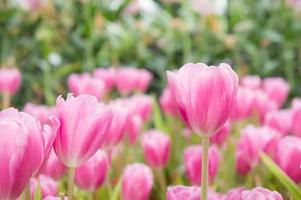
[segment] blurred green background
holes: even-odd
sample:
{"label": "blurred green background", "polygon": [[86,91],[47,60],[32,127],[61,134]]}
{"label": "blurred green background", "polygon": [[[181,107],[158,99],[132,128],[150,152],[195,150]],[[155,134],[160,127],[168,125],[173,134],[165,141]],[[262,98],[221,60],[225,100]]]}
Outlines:
{"label": "blurred green background", "polygon": [[257,74],[263,77],[270,76],[281,76],[286,78],[291,85],[291,96],[300,95],[301,55],[301,3],[297,0],[164,0],[27,0],[1,0],[0,5],[0,66],[17,66],[23,73],[23,86],[14,99],[14,105],[23,106],[26,101],[51,104],[55,101],[57,95],[66,93],[66,77],[73,72],[91,71],[97,67],[116,67],[129,66],[145,68],[153,72],[155,79],[152,83],[150,91],[159,93],[165,85],[165,70],[179,67],[188,62],[203,62],[209,64],[217,64],[223,61],[231,64],[240,75],[251,74]]}

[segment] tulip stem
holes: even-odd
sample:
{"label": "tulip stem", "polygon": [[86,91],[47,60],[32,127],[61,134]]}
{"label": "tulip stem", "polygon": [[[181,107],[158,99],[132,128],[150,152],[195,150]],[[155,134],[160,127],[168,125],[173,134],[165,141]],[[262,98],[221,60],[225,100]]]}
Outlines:
{"label": "tulip stem", "polygon": [[11,98],[9,93],[5,92],[3,94],[2,108],[5,109],[9,107],[10,105]]}
{"label": "tulip stem", "polygon": [[74,182],[75,172],[75,168],[69,168],[68,177],[68,198],[69,200],[73,200],[74,198]]}
{"label": "tulip stem", "polygon": [[24,199],[26,200],[30,200],[31,198],[30,190],[29,185],[30,184],[27,184],[24,191]]}
{"label": "tulip stem", "polygon": [[201,189],[201,200],[207,200],[208,181],[208,155],[209,141],[209,137],[203,137],[201,138],[202,144],[202,172]]}

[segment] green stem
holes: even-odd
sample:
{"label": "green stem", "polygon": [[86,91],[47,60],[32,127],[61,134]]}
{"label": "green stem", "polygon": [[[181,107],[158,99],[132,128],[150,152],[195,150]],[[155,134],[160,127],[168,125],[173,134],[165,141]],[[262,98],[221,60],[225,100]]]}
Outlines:
{"label": "green stem", "polygon": [[27,200],[31,200],[31,196],[30,191],[29,184],[25,187],[24,194],[24,199]]}
{"label": "green stem", "polygon": [[3,97],[2,105],[3,109],[5,109],[9,107],[10,106],[11,98],[10,94],[6,92],[4,92],[3,95],[2,99]]}
{"label": "green stem", "polygon": [[207,196],[208,182],[208,155],[209,141],[209,137],[203,137],[201,138],[202,144],[202,172],[201,189],[201,200],[207,200]]}
{"label": "green stem", "polygon": [[74,198],[74,185],[75,169],[73,168],[69,168],[68,177],[68,198],[69,200],[73,200]]}

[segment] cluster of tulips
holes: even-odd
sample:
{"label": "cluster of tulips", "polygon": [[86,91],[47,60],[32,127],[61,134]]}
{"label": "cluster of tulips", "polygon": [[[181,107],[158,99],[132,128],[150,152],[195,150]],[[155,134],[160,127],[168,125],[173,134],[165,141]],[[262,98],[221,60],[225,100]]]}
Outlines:
{"label": "cluster of tulips", "polygon": [[[301,124],[301,99],[295,98],[290,108],[282,109],[289,93],[289,84],[281,78],[267,78],[263,80],[257,76],[242,76],[240,83],[237,75],[228,64],[223,63],[218,66],[209,66],[200,63],[196,64],[188,63],[176,71],[167,72],[168,84],[159,99],[159,105],[153,96],[144,94],[152,79],[152,74],[146,70],[126,67],[120,68],[98,68],[93,73],[75,74],[70,75],[67,82],[70,92],[65,99],[59,95],[54,106],[37,105],[32,103],[27,103],[22,112],[10,106],[10,98],[18,89],[21,83],[21,75],[18,70],[10,68],[0,68],[0,90],[3,100],[3,109],[0,113],[0,200],[19,199],[44,199],[48,200],[71,199],[101,199],[100,191],[104,190],[107,195],[104,199],[143,200],[152,199],[187,200],[284,200],[280,193],[261,186],[259,180],[254,188],[237,187],[225,192],[218,192],[211,187],[214,182],[223,182],[216,178],[222,162],[228,158],[221,153],[230,145],[235,145],[235,161],[237,174],[241,176],[255,175],[254,170],[260,163],[262,154],[268,155],[295,182],[301,182]],[[187,180],[187,185],[178,185],[180,175],[182,171]],[[167,121],[171,121],[171,127],[166,128]],[[157,197],[154,191],[159,191]]]}

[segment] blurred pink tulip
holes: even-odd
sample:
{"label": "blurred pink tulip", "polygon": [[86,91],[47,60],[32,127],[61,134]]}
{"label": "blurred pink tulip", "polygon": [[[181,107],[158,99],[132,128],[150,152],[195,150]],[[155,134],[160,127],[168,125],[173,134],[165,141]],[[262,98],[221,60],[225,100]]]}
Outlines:
{"label": "blurred pink tulip", "polygon": [[48,107],[44,105],[38,105],[31,103],[27,103],[24,108],[23,111],[31,115],[37,119],[43,124],[47,122],[48,118],[52,115],[55,115],[55,110],[54,108]]}
{"label": "blurred pink tulip", "polygon": [[231,119],[235,121],[243,120],[244,119],[251,117],[253,113],[254,97],[255,94],[254,91],[248,88],[243,87],[239,87],[237,92],[237,96],[234,102],[234,103],[231,115]]}
{"label": "blurred pink tulip", "polygon": [[[188,187],[188,186],[177,185],[177,186],[168,187],[166,196],[166,200],[200,200],[200,196],[201,190],[199,187],[193,186]],[[208,196],[208,200],[221,200],[221,197],[213,192],[209,192]]]}
{"label": "blurred pink tulip", "polygon": [[60,95],[57,99],[56,104],[56,109],[61,125],[54,144],[54,149],[61,162],[66,166],[70,168],[76,168],[91,158],[102,145],[112,121],[112,112],[109,108],[102,104],[97,102],[95,97],[87,95],[81,95],[77,97],[73,97],[72,95],[68,95],[66,102]]}
{"label": "blurred pink tulip", "polygon": [[267,189],[261,187],[257,187],[251,190],[247,190],[243,191],[241,200],[283,200],[283,198],[279,193],[275,191],[271,191]]}
{"label": "blurred pink tulip", "polygon": [[91,192],[96,190],[104,183],[108,170],[108,160],[106,155],[103,151],[99,150],[89,159],[89,160],[78,168],[76,169],[75,174],[75,181],[78,186],[82,189],[87,190]]}
{"label": "blurred pink tulip", "polygon": [[[195,146],[190,146],[185,149],[184,154],[184,159],[183,157],[186,174],[191,183],[195,185],[200,185],[201,181],[202,161],[202,147],[198,145],[193,145]],[[216,175],[218,170],[220,159],[219,151],[215,145],[214,145],[209,148],[209,153],[208,157],[209,161],[209,180],[212,181]]]}
{"label": "blurred pink tulip", "polygon": [[149,199],[150,193],[152,189],[153,183],[153,175],[151,170],[147,165],[140,163],[136,163],[134,164],[128,165],[125,169],[123,173],[122,180],[122,200],[145,200]]}
{"label": "blurred pink tulip", "polygon": [[58,197],[52,196],[48,196],[43,199],[44,200],[68,200],[68,198],[66,197]]}
{"label": "blurred pink tulip", "polygon": [[20,88],[22,76],[18,69],[14,68],[0,68],[0,93],[6,93],[10,95],[12,95],[16,93],[16,91]]}
{"label": "blurred pink tulip", "polygon": [[240,188],[236,188],[229,190],[231,191],[228,191],[223,200],[242,200],[242,193],[244,190],[244,188],[242,187],[238,187]]}
{"label": "blurred pink tulip", "polygon": [[58,158],[53,149],[52,149],[49,156],[47,160],[44,164],[39,172],[42,174],[52,177],[54,180],[58,180],[66,173],[67,169],[61,162]]}
{"label": "blurred pink tulip", "polygon": [[226,142],[229,135],[231,131],[231,124],[228,120],[221,129],[217,131],[215,135],[213,135],[210,139],[210,141],[219,145],[221,145],[225,143]]}
{"label": "blurred pink tulip", "polygon": [[138,91],[143,92],[145,92],[148,88],[153,77],[153,75],[148,71],[144,69],[140,69],[138,74],[140,78],[138,79],[137,80],[136,86]]}
{"label": "blurred pink tulip", "polygon": [[133,114],[140,116],[141,118],[144,122],[148,120],[150,118],[152,111],[153,102],[152,101],[152,97],[147,95],[133,95],[135,96],[131,96],[128,100],[128,104],[127,105],[129,109],[129,113],[130,112]]}
{"label": "blurred pink tulip", "polygon": [[257,128],[252,125],[249,125],[241,131],[241,135],[237,145],[236,152],[236,168],[239,174],[247,174],[252,168],[254,166],[259,162],[260,156],[260,152],[272,153],[275,151],[277,143],[281,137],[281,133],[275,130],[268,127],[263,127]]}
{"label": "blurred pink tulip", "polygon": [[143,134],[142,143],[143,150],[145,159],[150,166],[156,168],[160,168],[165,167],[168,161],[170,152],[170,137],[166,134],[156,130],[150,130],[148,131],[147,131]]}
{"label": "blurred pink tulip", "polygon": [[171,90],[172,95],[177,105],[179,111],[186,125],[194,130],[199,136],[209,136],[214,134],[218,129],[222,127],[229,117],[233,103],[236,97],[236,93],[238,86],[238,78],[236,74],[229,65],[222,63],[218,67],[205,65],[200,63],[196,64],[188,63],[175,72],[167,72],[169,87]]}
{"label": "blurred pink tulip", "polygon": [[44,198],[47,196],[54,196],[58,194],[59,185],[60,184],[49,177],[47,176],[41,175],[37,178],[32,178],[30,181],[30,187],[31,199],[34,200],[34,197],[38,184],[42,194],[43,199]]}
{"label": "blurred pink tulip", "polygon": [[141,117],[137,115],[129,115],[129,116],[126,127],[126,131],[128,138],[129,142],[131,145],[135,144],[138,138],[140,132],[142,128],[143,124]]}
{"label": "blurred pink tulip", "polygon": [[68,81],[67,84],[70,91],[76,96],[78,96],[82,94],[90,95],[94,96],[98,99],[102,99],[106,94],[107,93],[106,89],[105,82],[99,79],[91,77],[91,75],[87,73],[83,73],[85,74],[72,74],[68,77]]}
{"label": "blurred pink tulip", "polygon": [[94,77],[103,81],[104,81],[106,89],[108,92],[112,90],[114,86],[115,82],[115,69],[113,68],[96,68],[93,73],[93,77]]}
{"label": "blurred pink tulip", "polygon": [[278,77],[275,77],[271,78],[265,78],[263,81],[263,89],[268,96],[277,103],[278,108],[282,106],[286,100],[288,96],[290,88],[289,84],[282,78]]}
{"label": "blurred pink tulip", "polygon": [[276,156],[276,160],[278,164],[287,174],[289,176],[296,182],[301,182],[301,168],[300,170],[301,162],[301,140],[299,137],[293,136],[286,136],[279,141],[277,148]]}
{"label": "blurred pink tulip", "polygon": [[54,117],[50,118],[49,125],[41,126],[40,122],[28,114],[21,112],[13,108],[9,108],[0,112],[0,139],[1,143],[0,148],[0,170],[1,174],[0,183],[0,199],[6,200],[7,199],[16,199],[21,193],[27,184],[31,176],[35,174],[39,170],[50,151],[60,123]]}
{"label": "blurred pink tulip", "polygon": [[161,96],[160,97],[159,102],[160,100],[160,105],[164,113],[169,114],[173,116],[177,116],[178,114],[178,112],[176,104],[172,96],[170,89],[168,88],[169,87],[165,88]]}
{"label": "blurred pink tulip", "polygon": [[260,89],[261,87],[261,78],[257,75],[249,75],[242,77],[241,82],[240,81],[241,86],[251,89]]}
{"label": "blurred pink tulip", "polygon": [[301,128],[300,124],[301,118],[301,100],[299,99],[295,99],[292,101],[291,116],[291,130],[294,135],[301,137]]}
{"label": "blurred pink tulip", "polygon": [[291,111],[287,109],[286,110],[272,111],[266,114],[264,122],[265,125],[270,127],[274,129],[279,131],[283,135],[287,135],[290,131],[292,122],[291,119]]}

